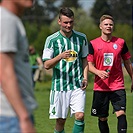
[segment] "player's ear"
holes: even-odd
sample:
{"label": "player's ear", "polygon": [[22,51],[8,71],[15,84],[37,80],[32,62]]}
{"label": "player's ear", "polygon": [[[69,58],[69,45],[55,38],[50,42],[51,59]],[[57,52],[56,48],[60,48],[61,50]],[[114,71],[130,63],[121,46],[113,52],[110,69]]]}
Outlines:
{"label": "player's ear", "polygon": [[101,24],[100,22],[99,27],[101,29],[102,29]]}
{"label": "player's ear", "polygon": [[61,21],[62,20],[58,19],[58,24],[61,25]]}

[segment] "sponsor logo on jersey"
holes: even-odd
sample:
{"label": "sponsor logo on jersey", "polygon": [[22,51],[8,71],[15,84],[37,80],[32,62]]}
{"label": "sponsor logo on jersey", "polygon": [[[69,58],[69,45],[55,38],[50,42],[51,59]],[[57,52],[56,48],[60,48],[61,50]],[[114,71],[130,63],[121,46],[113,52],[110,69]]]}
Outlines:
{"label": "sponsor logo on jersey", "polygon": [[76,60],[77,59],[77,55],[78,55],[76,51],[72,50],[71,50],[70,54],[71,54],[69,58],[65,59],[63,59],[67,62],[72,62]]}
{"label": "sponsor logo on jersey", "polygon": [[103,66],[112,66],[113,64],[113,60],[114,56],[113,58],[113,53],[104,53],[104,62]]}

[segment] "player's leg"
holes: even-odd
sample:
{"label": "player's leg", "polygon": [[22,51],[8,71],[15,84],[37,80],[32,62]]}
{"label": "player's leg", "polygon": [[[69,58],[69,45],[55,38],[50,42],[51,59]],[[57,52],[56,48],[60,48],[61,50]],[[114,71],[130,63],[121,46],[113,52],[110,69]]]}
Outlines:
{"label": "player's leg", "polygon": [[126,133],[127,131],[127,123],[126,116],[123,111],[123,114],[119,115],[121,116],[117,116],[118,120],[118,124],[117,127],[118,133]]}
{"label": "player's leg", "polygon": [[55,128],[54,133],[65,133],[64,128],[65,123],[66,119],[58,118],[60,119],[56,119],[56,124]]}
{"label": "player's leg", "polygon": [[85,127],[84,120],[84,113],[82,112],[79,112],[75,113],[75,120],[73,129],[73,133],[83,133],[84,131],[84,125]]}
{"label": "player's leg", "polygon": [[79,88],[80,89],[73,90],[73,93],[72,91],[70,102],[71,114],[75,114],[75,120],[73,129],[73,133],[83,133],[84,131],[84,124],[85,126],[84,121],[84,113],[85,103],[86,95],[86,91],[83,91],[83,90]]}
{"label": "player's leg", "polygon": [[115,113],[118,119],[118,122],[117,127],[118,133],[126,133],[127,131],[127,123],[125,109],[126,111],[126,94],[125,90],[117,90],[119,91],[115,91],[112,95],[112,101],[111,99],[112,103],[112,104],[114,108]]}
{"label": "player's leg", "polygon": [[99,118],[98,120],[98,124],[100,132],[101,133],[109,133],[109,130],[108,121],[107,117],[103,118]]}
{"label": "player's leg", "polygon": [[98,118],[98,124],[100,132],[101,133],[109,133],[108,119],[107,118],[109,114],[108,113],[109,107],[109,103],[108,92],[104,92],[94,91],[93,95],[93,99],[91,113],[92,116],[97,116]]}
{"label": "player's leg", "polygon": [[[51,91],[50,94],[50,109],[49,111],[50,115],[50,119],[56,119],[56,123],[54,133],[63,133],[65,132],[64,129],[65,122],[68,114],[69,106],[69,101],[68,102],[67,99],[70,100],[69,99],[70,92],[62,91],[61,92],[57,91]],[[69,97],[68,98],[67,98],[65,97]]]}

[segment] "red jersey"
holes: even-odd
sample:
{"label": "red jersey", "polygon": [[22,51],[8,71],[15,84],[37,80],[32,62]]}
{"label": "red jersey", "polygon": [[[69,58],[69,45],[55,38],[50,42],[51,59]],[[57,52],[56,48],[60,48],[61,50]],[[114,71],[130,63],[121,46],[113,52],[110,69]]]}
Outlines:
{"label": "red jersey", "polygon": [[111,41],[109,42],[104,41],[101,37],[99,37],[95,39],[90,41],[89,50],[89,54],[87,58],[89,62],[93,62],[95,65],[96,69],[100,70],[104,70],[108,72],[109,72],[109,77],[103,80],[99,77],[100,76],[95,75],[94,86],[94,90],[97,91],[113,91],[121,89],[124,89],[124,80],[122,68],[122,64],[121,59],[126,60],[130,58],[131,58],[131,56],[128,50],[127,46],[125,42],[122,38],[112,37]]}

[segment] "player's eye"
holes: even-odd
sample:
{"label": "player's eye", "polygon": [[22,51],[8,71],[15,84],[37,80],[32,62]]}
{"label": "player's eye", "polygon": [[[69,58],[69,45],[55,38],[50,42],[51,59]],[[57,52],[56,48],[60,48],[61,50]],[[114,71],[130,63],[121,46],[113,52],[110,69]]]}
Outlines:
{"label": "player's eye", "polygon": [[68,22],[63,22],[66,24],[72,24],[74,22],[72,21]]}

